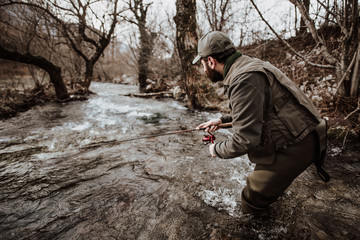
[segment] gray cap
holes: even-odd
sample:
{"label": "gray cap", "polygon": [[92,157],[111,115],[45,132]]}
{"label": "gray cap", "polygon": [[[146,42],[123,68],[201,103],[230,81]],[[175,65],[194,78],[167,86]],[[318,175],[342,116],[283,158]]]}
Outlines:
{"label": "gray cap", "polygon": [[227,35],[221,32],[217,31],[213,31],[206,34],[201,37],[198,43],[198,54],[194,60],[193,59],[192,64],[194,64],[199,61],[202,57],[205,57],[219,53],[221,53],[232,48],[235,48],[233,44]]}

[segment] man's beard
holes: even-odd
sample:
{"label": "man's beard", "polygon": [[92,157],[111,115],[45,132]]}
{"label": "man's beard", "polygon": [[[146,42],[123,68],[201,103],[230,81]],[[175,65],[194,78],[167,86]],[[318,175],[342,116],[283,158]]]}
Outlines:
{"label": "man's beard", "polygon": [[215,70],[211,69],[207,64],[205,64],[206,68],[206,72],[205,70],[207,76],[211,81],[215,83],[219,81],[222,81],[223,79],[223,75],[221,74]]}

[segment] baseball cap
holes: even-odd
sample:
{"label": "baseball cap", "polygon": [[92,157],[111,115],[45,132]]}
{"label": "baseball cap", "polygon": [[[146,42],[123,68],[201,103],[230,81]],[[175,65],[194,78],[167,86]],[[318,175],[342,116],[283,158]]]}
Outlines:
{"label": "baseball cap", "polygon": [[229,38],[225,33],[218,31],[211,31],[201,37],[198,43],[198,54],[192,62],[192,64],[194,64],[200,60],[201,58],[205,57],[219,53],[221,53],[232,48],[235,48],[233,44]]}

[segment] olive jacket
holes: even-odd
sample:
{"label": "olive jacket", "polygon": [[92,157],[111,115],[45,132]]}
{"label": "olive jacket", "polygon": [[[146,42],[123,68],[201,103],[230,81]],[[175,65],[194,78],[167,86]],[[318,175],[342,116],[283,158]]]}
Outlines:
{"label": "olive jacket", "polygon": [[321,120],[319,113],[311,101],[296,85],[296,84],[277,68],[269,63],[258,59],[249,57],[237,52],[226,60],[224,68],[224,85],[225,93],[229,99],[229,106],[231,110],[231,115],[221,117],[222,122],[232,122],[234,132],[231,138],[221,142],[216,143],[214,150],[216,155],[221,158],[233,158],[247,153],[251,162],[266,164],[272,164],[276,150],[292,145],[302,140],[309,132],[313,131],[315,127]]}

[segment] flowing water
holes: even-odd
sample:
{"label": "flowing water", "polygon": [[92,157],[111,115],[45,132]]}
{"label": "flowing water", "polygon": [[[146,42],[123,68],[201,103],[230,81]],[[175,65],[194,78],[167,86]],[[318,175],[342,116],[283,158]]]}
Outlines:
{"label": "flowing water", "polygon": [[[274,209],[283,204],[282,211],[273,210],[271,215],[258,217],[243,215],[240,210],[240,193],[246,182],[246,176],[254,169],[245,156],[228,160],[209,157],[207,146],[201,143],[203,132],[198,131],[130,141],[122,141],[131,138],[194,128],[200,123],[214,117],[219,117],[218,113],[190,111],[178,102],[171,99],[156,100],[130,97],[123,95],[137,91],[135,86],[93,83],[91,90],[96,93],[87,100],[67,103],[49,103],[34,108],[13,118],[0,122],[0,239],[285,239],[291,236],[301,236],[303,240],[311,236],[325,236],[318,227],[314,231],[295,207],[297,202],[291,201],[295,191],[288,191],[284,198],[290,200],[285,204],[280,199]],[[218,140],[225,139],[231,135],[231,130],[222,129],[215,134]],[[314,177],[310,174],[305,174],[305,179]]]}

